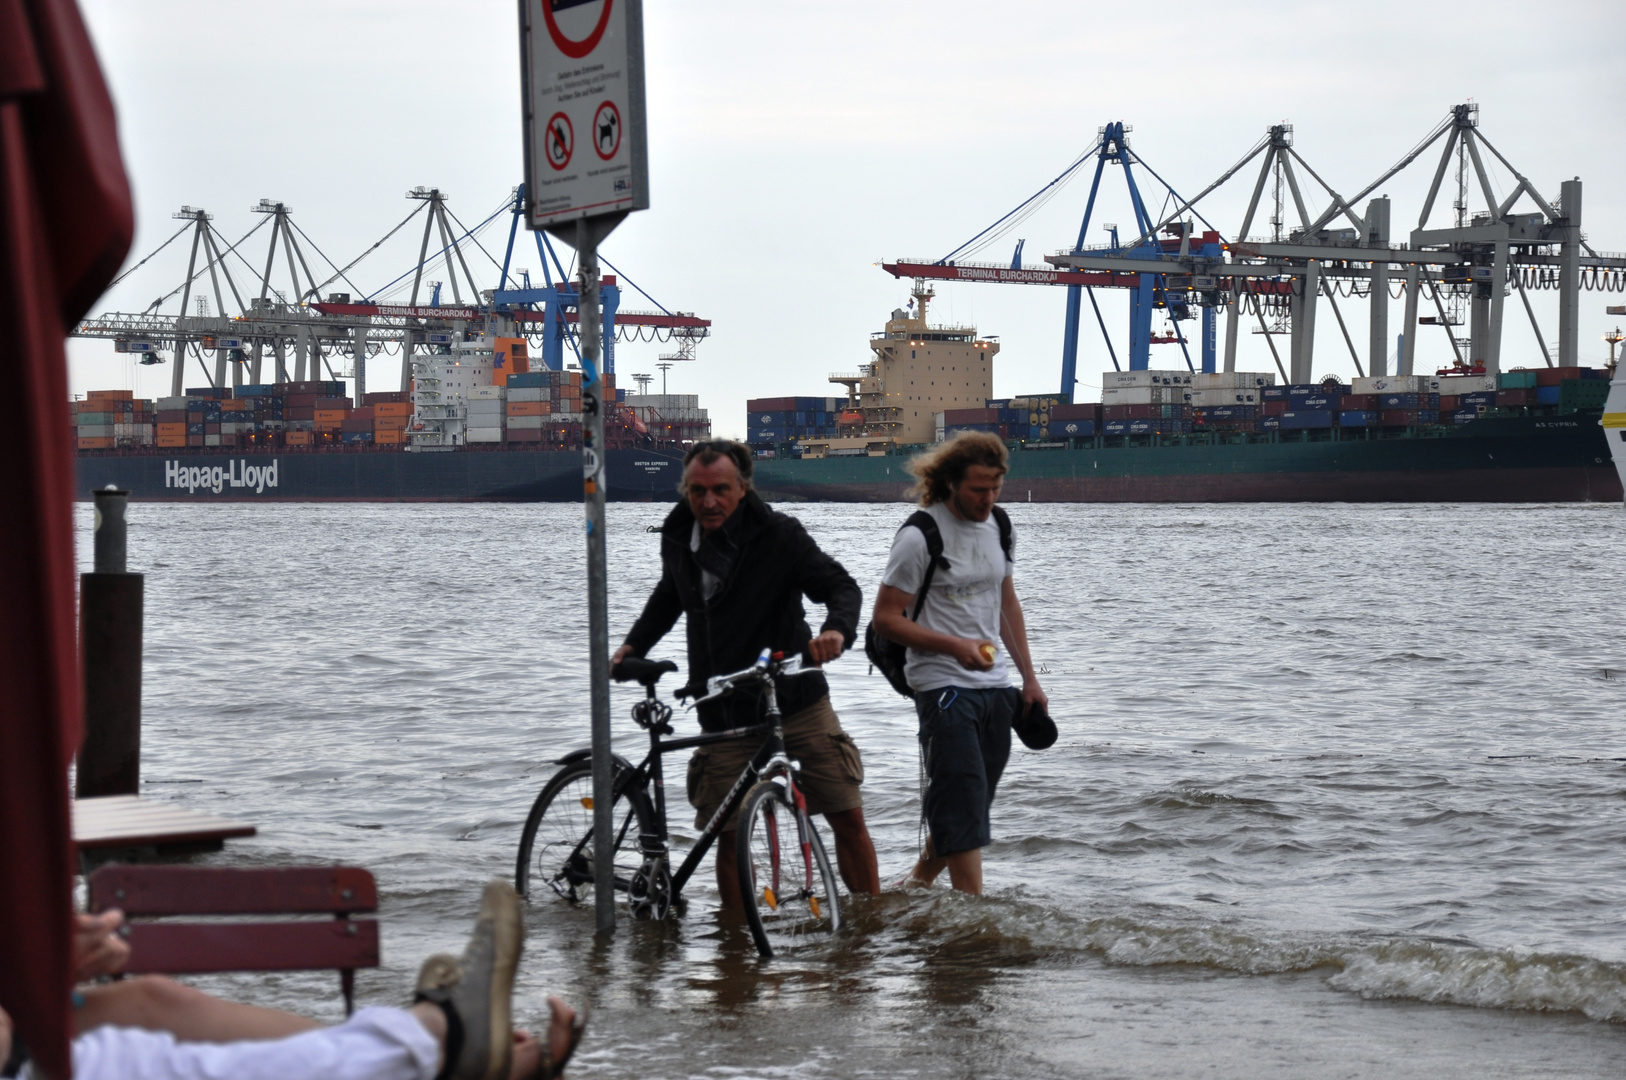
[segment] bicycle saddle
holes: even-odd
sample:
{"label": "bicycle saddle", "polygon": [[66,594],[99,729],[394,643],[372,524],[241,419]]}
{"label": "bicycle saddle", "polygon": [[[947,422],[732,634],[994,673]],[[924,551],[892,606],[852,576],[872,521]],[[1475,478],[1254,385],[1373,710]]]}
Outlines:
{"label": "bicycle saddle", "polygon": [[678,665],[670,660],[656,661],[631,657],[627,657],[613,667],[611,673],[613,679],[620,682],[635,681],[646,687],[653,687],[664,674],[679,671]]}

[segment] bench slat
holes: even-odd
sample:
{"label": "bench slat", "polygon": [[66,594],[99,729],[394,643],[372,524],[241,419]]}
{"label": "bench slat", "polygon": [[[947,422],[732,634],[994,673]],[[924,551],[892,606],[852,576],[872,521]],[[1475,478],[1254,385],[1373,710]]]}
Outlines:
{"label": "bench slat", "polygon": [[377,889],[372,873],[356,867],[238,868],[108,865],[91,874],[89,885],[90,909],[95,912],[117,907],[132,916],[263,914],[333,914],[377,911]]}
{"label": "bench slat", "polygon": [[130,974],[193,974],[235,971],[273,971],[369,968],[380,964],[378,925],[374,920],[337,920],[316,922],[248,923],[146,923],[127,926],[132,955],[125,971]]}

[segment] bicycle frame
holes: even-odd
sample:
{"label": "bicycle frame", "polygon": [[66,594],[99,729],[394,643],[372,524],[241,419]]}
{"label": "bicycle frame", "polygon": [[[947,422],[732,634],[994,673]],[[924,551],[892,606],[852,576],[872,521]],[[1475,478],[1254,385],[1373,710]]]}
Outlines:
{"label": "bicycle frame", "polygon": [[[781,775],[797,812],[799,841],[808,874],[812,874],[812,851],[806,828],[806,800],[794,781],[795,763],[787,756],[774,679],[778,666],[765,650],[755,665],[740,672],[708,680],[708,694],[694,703],[722,696],[744,681],[762,684],[767,706],[763,724],[676,738],[661,738],[672,731],[669,722],[672,710],[658,699],[654,684],[647,685],[645,700],[634,707],[633,716],[649,733],[649,750],[638,766],[622,770],[612,791],[612,803],[628,790],[653,790],[654,832],[640,834],[639,845],[643,863],[637,875],[646,890],[665,871],[670,855],[662,758],[667,753],[761,735],[767,735],[753,759],[742,772],[677,870],[670,874],[665,896],[652,898],[660,909],[640,914],[659,917],[680,902],[682,890],[753,786],[760,780]],[[572,854],[579,855],[591,842],[591,828]],[[637,882],[628,882],[629,899],[635,891]],[[580,751],[560,761],[569,762],[585,751]],[[618,847],[625,834],[615,837]]]}

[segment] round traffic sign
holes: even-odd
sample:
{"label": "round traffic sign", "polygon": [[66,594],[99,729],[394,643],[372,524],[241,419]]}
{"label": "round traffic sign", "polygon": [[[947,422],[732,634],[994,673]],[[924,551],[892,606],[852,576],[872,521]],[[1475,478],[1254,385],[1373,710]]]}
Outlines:
{"label": "round traffic sign", "polygon": [[607,161],[614,157],[619,148],[622,134],[622,126],[619,111],[612,101],[606,100],[598,106],[594,116],[593,127],[593,142],[595,151],[600,158]]}
{"label": "round traffic sign", "polygon": [[[604,36],[614,0],[542,0],[542,9],[545,22],[551,38],[562,53],[571,58],[580,59],[592,53]],[[601,8],[594,17],[594,6]]]}
{"label": "round traffic sign", "polygon": [[563,170],[570,162],[573,152],[573,127],[569,118],[564,112],[556,112],[547,122],[544,137],[544,155],[550,166],[556,171]]}

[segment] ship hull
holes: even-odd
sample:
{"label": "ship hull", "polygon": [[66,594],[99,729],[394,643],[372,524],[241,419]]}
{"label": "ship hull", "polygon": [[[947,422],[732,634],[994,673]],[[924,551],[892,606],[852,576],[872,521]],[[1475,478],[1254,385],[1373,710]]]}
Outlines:
{"label": "ship hull", "polygon": [[[1005,501],[1062,502],[1497,502],[1622,501],[1622,481],[1613,466],[1596,413],[1557,417],[1484,419],[1437,437],[1422,437],[1114,447],[1014,452],[1004,494]],[[756,486],[766,499],[783,501],[898,501],[906,498],[911,481],[898,458],[877,458],[764,461],[757,468]]]}
{"label": "ship hull", "polygon": [[[77,457],[77,490],[84,499],[90,491],[111,484],[144,501],[222,502],[327,501],[431,502],[436,501],[575,502],[583,499],[583,459],[580,451],[496,451],[468,450],[438,453],[209,451],[175,452],[83,453]],[[606,463],[606,497],[613,501],[674,501],[681,470],[681,455],[647,450],[610,450]]]}

